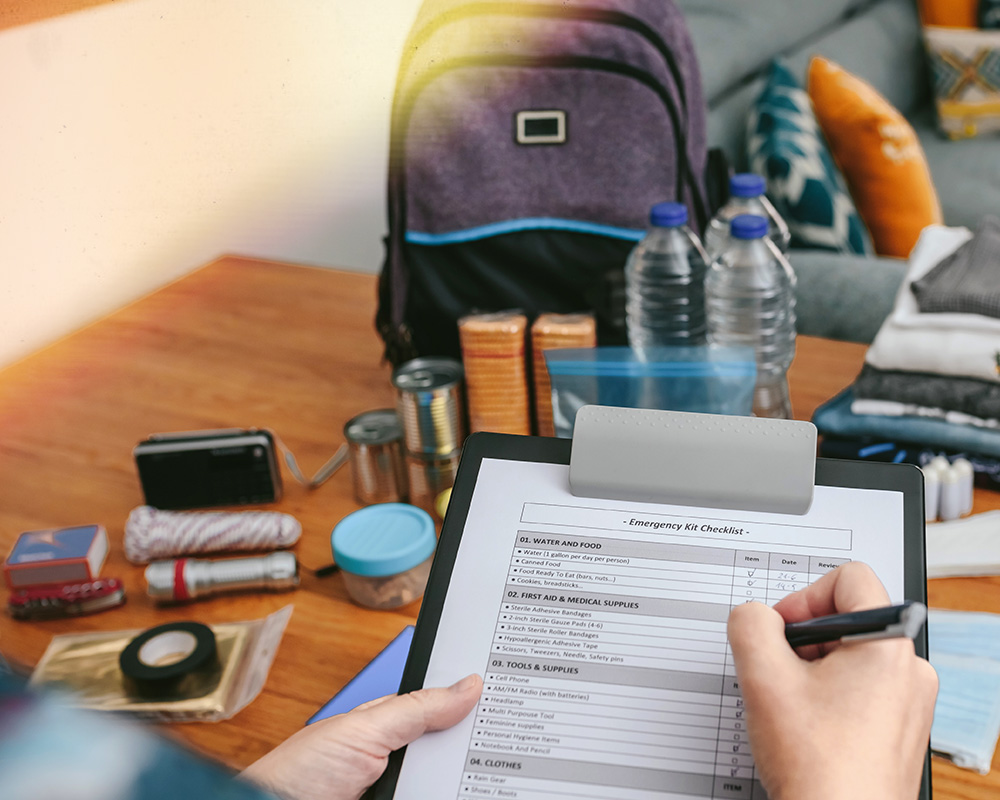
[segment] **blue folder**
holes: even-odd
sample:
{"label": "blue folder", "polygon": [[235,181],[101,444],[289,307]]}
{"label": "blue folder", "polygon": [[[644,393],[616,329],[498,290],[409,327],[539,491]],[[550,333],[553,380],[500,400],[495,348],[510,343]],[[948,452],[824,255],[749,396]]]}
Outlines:
{"label": "blue folder", "polygon": [[409,625],[404,628],[392,641],[341,690],[312,716],[307,721],[307,725],[328,717],[347,712],[368,701],[398,692],[404,667],[408,654],[415,626]]}

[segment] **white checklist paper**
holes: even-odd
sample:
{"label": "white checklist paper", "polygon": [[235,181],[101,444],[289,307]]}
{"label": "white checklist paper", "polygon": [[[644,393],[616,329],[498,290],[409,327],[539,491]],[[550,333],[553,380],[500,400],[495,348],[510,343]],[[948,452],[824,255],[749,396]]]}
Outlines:
{"label": "white checklist paper", "polygon": [[484,677],[484,690],[476,711],[452,729],[425,736],[407,748],[394,797],[407,800],[433,797],[584,798],[748,798],[765,796],[754,774],[738,684],[726,637],[726,621],[732,607],[752,600],[772,604],[850,559],[868,562],[881,578],[893,602],[903,601],[903,495],[893,491],[816,486],[811,511],[801,516],[574,497],[570,492],[566,465],[483,458],[423,685],[444,686],[474,671]]}

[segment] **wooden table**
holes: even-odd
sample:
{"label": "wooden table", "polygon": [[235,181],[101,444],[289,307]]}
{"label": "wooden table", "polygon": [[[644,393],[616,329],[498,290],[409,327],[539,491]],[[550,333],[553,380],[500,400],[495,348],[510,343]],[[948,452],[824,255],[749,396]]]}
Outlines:
{"label": "wooden table", "polygon": [[[20,531],[98,522],[107,527],[112,548],[102,574],[124,578],[129,600],[122,608],[78,619],[25,623],[0,613],[0,653],[27,670],[37,662],[54,634],[92,630],[121,630],[192,618],[209,623],[257,619],[291,602],[295,608],[264,690],[255,702],[229,722],[162,725],[169,734],[233,767],[242,768],[291,734],[417,616],[418,603],[390,613],[366,610],[350,603],[339,576],[317,577],[314,570],[332,562],[328,535],[337,521],[360,506],[353,500],[349,467],[312,492],[285,476],[285,498],[269,507],[294,515],[304,526],[295,551],[302,567],[302,584],[295,593],[255,593],[214,597],[185,606],[159,607],[146,597],[143,568],[127,563],[122,550],[123,527],[129,512],[143,501],[130,451],[150,433],[225,427],[270,427],[292,448],[304,472],[311,475],[343,442],[343,424],[360,411],[394,406],[394,395],[374,327],[375,277],[227,256],[0,372],[0,551],[6,553]],[[790,375],[794,411],[802,419],[853,379],[862,364],[864,346],[802,337]],[[1000,612],[1000,577],[932,581],[929,596],[934,606]],[[985,778],[936,761],[933,776],[938,797],[975,798],[994,796],[1000,786],[1000,771]],[[1000,495],[977,490],[976,511],[1000,507]]]}

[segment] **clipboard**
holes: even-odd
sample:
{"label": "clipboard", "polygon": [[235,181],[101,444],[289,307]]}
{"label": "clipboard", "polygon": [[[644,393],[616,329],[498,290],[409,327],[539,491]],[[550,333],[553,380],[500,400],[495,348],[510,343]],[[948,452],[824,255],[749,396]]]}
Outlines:
{"label": "clipboard", "polygon": [[[815,431],[798,434],[807,423],[587,406],[595,425],[578,416],[574,440],[477,433],[467,439],[400,688],[401,693],[430,685],[445,685],[473,671],[485,676],[487,688],[475,713],[451,730],[433,734],[393,754],[384,775],[365,797],[409,799],[433,786],[435,797],[472,797],[500,787],[511,797],[560,796],[554,788],[575,783],[595,791],[602,784],[707,797],[754,798],[765,796],[753,772],[731,657],[726,663],[724,622],[732,605],[753,598],[772,602],[849,559],[865,560],[874,567],[894,600],[926,601],[922,476],[914,466],[815,459]],[[751,471],[758,486],[774,480],[760,465],[781,475],[772,508],[739,509],[727,480]],[[670,461],[675,467],[672,480],[699,494],[696,500],[674,496],[647,476]],[[686,723],[708,720],[702,701],[717,696],[715,731]],[[675,427],[706,422],[719,426],[718,435]],[[915,640],[916,653],[927,658],[926,629]],[[649,414],[666,423],[664,434],[645,425]],[[677,710],[689,698],[698,712],[682,718]],[[929,755],[920,796],[930,798]],[[761,449],[773,452],[787,448],[777,459],[761,459]],[[892,540],[875,544],[875,524]],[[752,429],[742,434],[725,425],[731,420]],[[635,462],[643,465],[636,476],[621,478]],[[600,483],[601,459],[613,477]],[[725,598],[726,575],[732,574],[732,594]]]}

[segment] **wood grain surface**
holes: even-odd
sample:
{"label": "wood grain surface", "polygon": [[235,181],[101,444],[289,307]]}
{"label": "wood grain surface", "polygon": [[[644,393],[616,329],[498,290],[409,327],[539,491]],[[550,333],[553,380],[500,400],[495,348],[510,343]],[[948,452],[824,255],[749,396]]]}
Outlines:
{"label": "wood grain surface", "polygon": [[[207,623],[257,619],[291,602],[295,608],[263,693],[246,710],[226,722],[159,725],[164,733],[234,768],[243,767],[302,727],[304,721],[345,684],[406,625],[415,621],[419,602],[396,611],[371,611],[350,603],[340,576],[315,577],[315,569],[331,563],[330,531],[341,518],[360,507],[353,498],[349,466],[314,491],[303,488],[285,472],[285,495],[280,502],[264,507],[292,514],[303,524],[303,535],[294,549],[302,568],[302,585],[295,592],[237,594],[206,599],[182,606],[158,606],[146,597],[143,568],[127,563],[121,545],[128,512],[143,502],[131,452],[150,433],[225,427],[267,427],[275,430],[295,454],[304,473],[312,475],[342,443],[344,422],[362,411],[395,406],[389,367],[381,363],[381,347],[373,326],[376,291],[375,277],[227,256],[0,372],[0,548],[5,554],[20,531],[90,523],[104,524],[112,544],[102,575],[123,578],[129,598],[124,607],[72,620],[19,622],[0,614],[0,653],[27,671],[38,661],[54,634],[95,630],[141,629],[169,621],[192,618]],[[790,378],[794,415],[807,420],[816,406],[850,383],[861,367],[865,347],[800,336]],[[936,580],[929,585],[932,606],[1000,612],[1000,578]],[[1000,772],[984,777],[935,760],[935,793],[942,798],[994,798],[1000,788]],[[977,490],[976,511],[1000,507],[1000,494]]]}

